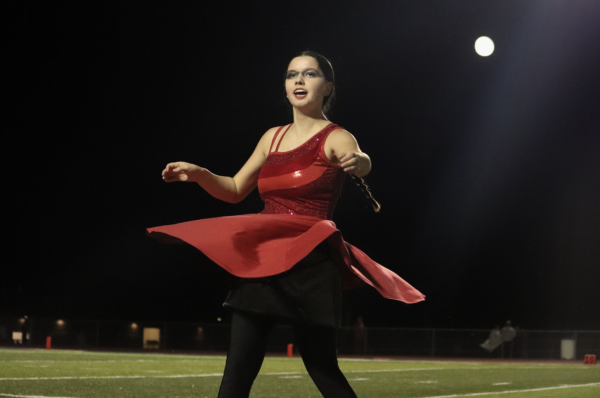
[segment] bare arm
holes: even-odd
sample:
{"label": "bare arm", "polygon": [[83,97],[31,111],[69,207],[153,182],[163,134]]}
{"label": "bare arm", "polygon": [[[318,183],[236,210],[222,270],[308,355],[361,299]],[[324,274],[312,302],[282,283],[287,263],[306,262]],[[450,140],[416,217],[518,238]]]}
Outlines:
{"label": "bare arm", "polygon": [[244,199],[257,185],[259,172],[266,160],[269,148],[275,129],[275,127],[266,132],[261,139],[250,157],[236,175],[232,177],[216,175],[205,168],[186,162],[176,162],[167,164],[162,173],[162,177],[166,182],[185,181],[197,183],[212,196],[218,199],[231,203],[237,203]]}
{"label": "bare arm", "polygon": [[340,164],[345,172],[355,175],[359,177],[364,177],[370,173],[372,167],[370,157],[365,153],[361,151],[354,136],[347,131],[342,129],[338,129],[333,131],[326,140],[324,149],[330,160]]}

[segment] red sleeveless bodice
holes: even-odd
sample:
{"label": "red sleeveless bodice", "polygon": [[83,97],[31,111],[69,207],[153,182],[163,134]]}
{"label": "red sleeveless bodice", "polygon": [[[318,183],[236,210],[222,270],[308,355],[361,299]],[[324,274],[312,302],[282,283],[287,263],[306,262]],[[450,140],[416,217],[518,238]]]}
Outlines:
{"label": "red sleeveless bodice", "polygon": [[[277,140],[283,126],[278,129],[274,136],[266,163],[261,170],[258,181],[258,190],[265,204],[262,214],[282,214],[314,216],[324,219],[332,219],[333,212],[342,190],[345,174],[339,165],[332,162],[328,159],[324,151],[324,144],[329,134],[340,127],[332,123],[327,126],[299,147],[287,152],[278,152],[279,145],[291,125],[286,128],[281,137]],[[275,150],[271,153],[274,143],[278,142]]]}

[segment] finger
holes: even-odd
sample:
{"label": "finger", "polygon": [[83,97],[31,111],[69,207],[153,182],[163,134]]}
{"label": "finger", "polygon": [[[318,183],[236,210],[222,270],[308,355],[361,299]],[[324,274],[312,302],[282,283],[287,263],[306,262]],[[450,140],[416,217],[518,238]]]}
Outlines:
{"label": "finger", "polygon": [[162,175],[163,177],[166,176],[177,174],[172,170],[168,169],[164,169],[166,170],[163,170]]}
{"label": "finger", "polygon": [[175,163],[170,163],[168,166],[170,170],[175,172],[179,171],[183,168],[185,164],[181,162],[173,162]]}
{"label": "finger", "polygon": [[166,175],[165,174],[170,172],[171,171],[174,166],[175,168],[175,163],[170,163],[168,164],[167,164],[162,172],[162,175]]}
{"label": "finger", "polygon": [[342,168],[343,167],[347,167],[356,166],[358,165],[358,159],[356,158],[350,158],[350,159],[341,163]]}
{"label": "finger", "polygon": [[339,158],[340,162],[344,162],[349,160],[355,157],[355,153],[351,151],[349,151],[345,153]]}

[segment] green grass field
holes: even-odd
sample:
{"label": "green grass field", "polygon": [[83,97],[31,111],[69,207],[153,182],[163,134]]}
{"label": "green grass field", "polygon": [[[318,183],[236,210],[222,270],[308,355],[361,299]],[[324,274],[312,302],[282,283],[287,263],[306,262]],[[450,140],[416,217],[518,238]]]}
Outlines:
{"label": "green grass field", "polygon": [[[206,356],[198,355],[107,353],[61,350],[19,349],[0,349],[0,397],[44,398],[49,397],[88,398],[153,398],[216,397],[225,359],[223,356]],[[524,363],[461,361],[438,361],[347,359],[340,358],[340,366],[360,398],[470,397],[555,398],[600,398],[600,366],[568,363]],[[267,357],[253,388],[251,397],[295,398],[322,397],[305,371],[300,358]]]}

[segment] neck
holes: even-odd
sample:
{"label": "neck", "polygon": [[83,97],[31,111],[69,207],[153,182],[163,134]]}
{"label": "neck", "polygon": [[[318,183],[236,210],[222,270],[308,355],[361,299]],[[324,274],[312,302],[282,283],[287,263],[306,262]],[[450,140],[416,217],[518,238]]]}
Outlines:
{"label": "neck", "polygon": [[321,125],[325,122],[329,123],[329,120],[325,116],[321,110],[316,111],[309,113],[305,113],[295,107],[293,110],[294,122],[293,120],[295,133],[301,135],[306,134],[310,134],[316,125]]}

